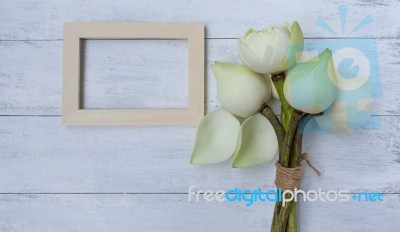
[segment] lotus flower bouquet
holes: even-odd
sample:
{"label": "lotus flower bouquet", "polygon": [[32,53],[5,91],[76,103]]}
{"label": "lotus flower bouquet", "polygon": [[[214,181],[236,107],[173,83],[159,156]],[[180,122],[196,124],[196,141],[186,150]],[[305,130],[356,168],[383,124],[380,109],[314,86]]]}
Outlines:
{"label": "lotus flower bouquet", "polygon": [[[285,190],[292,190],[300,186],[302,165],[301,161],[308,158],[302,153],[302,133],[300,123],[314,117],[323,127],[326,122],[321,115],[324,111],[330,111],[340,115],[340,107],[334,104],[335,100],[339,94],[337,76],[334,66],[331,50],[327,48],[317,56],[305,61],[300,59],[304,46],[304,41],[302,31],[298,23],[294,22],[257,31],[250,28],[239,40],[239,54],[243,65],[215,62],[211,67],[217,82],[217,92],[222,108],[209,113],[205,116],[198,127],[197,136],[191,159],[191,164],[205,164],[222,162],[228,159],[233,155],[233,168],[243,168],[264,163],[273,160],[277,153],[280,159],[276,162],[276,187]],[[272,222],[271,231],[297,231],[296,202],[290,202],[284,206],[278,201],[275,206]],[[277,98],[281,103],[280,119],[278,118],[270,107],[269,102],[272,97]]]}

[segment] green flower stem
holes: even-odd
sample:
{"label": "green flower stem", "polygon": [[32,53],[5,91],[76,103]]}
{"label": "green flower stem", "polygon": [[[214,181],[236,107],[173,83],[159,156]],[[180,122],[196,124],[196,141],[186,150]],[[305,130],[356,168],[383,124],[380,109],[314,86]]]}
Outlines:
{"label": "green flower stem", "polygon": [[[303,134],[299,132],[299,128],[297,128],[297,133],[293,141],[292,147],[292,151],[289,166],[292,168],[296,167],[300,165],[302,149],[302,140]],[[294,204],[292,208],[289,213],[287,226],[286,231],[287,232],[297,232],[297,204]]]}
{"label": "green flower stem", "polygon": [[281,102],[282,106],[284,109],[284,111],[286,111],[291,108],[291,107],[287,101],[286,100],[283,93],[283,87],[285,79],[285,74],[283,73],[272,74],[271,78],[274,84]]}
{"label": "green flower stem", "polygon": [[[265,105],[263,105],[260,110],[261,114],[268,119],[271,123],[277,135],[277,137],[279,144],[279,151],[280,153],[284,150],[283,149],[284,140],[286,133],[281,123],[272,110],[269,106]],[[281,203],[277,202],[275,205],[274,215],[273,219],[274,219],[272,227],[273,228],[275,223],[276,223],[279,216],[279,211],[281,207]]]}
{"label": "green flower stem", "polygon": [[303,135],[302,133],[298,131],[300,129],[297,129],[297,133],[293,141],[291,158],[290,160],[289,167],[294,168],[299,166],[300,165],[302,150],[302,141]]}
{"label": "green flower stem", "polygon": [[[290,120],[288,124],[287,132],[285,137],[282,154],[282,159],[278,162],[284,167],[290,167],[291,154],[294,154],[294,156],[297,156],[296,152],[292,152],[292,146],[295,135],[297,135],[297,126],[299,122],[303,115],[302,113],[295,111],[291,116]],[[281,208],[279,212],[279,216],[276,224],[275,224],[277,232],[285,232],[287,227],[292,229],[297,227],[297,221],[295,226],[294,222],[296,221],[296,218],[292,218],[290,221],[290,225],[288,225],[289,219],[289,215],[296,214],[295,209],[296,211],[296,202],[292,201],[288,202],[286,206]]]}
{"label": "green flower stem", "polygon": [[285,131],[282,125],[277,117],[270,107],[267,105],[265,104],[261,107],[260,112],[261,114],[269,120],[273,127],[277,136],[278,141],[279,145],[279,151],[283,150],[282,149],[283,144],[285,136]]}
{"label": "green flower stem", "polygon": [[[297,203],[293,201],[289,201],[291,202],[286,202],[284,207],[282,206],[280,211],[278,220],[275,226],[275,227],[274,231],[279,232],[286,232],[288,228],[292,228],[293,230],[294,226],[291,224],[292,225],[288,226],[288,220],[290,212],[293,211],[293,210]],[[293,220],[291,221],[295,220],[295,219],[291,219]],[[296,217],[296,221],[297,219]]]}
{"label": "green flower stem", "polygon": [[288,124],[292,113],[294,110],[289,104],[285,98],[284,94],[283,93],[283,87],[285,79],[285,74],[283,73],[279,73],[277,74],[272,74],[271,78],[277,91],[279,98],[281,102],[281,114],[280,116],[281,122],[285,130],[286,132],[287,130]]}
{"label": "green flower stem", "polygon": [[[283,88],[285,77],[284,73],[280,73],[278,74],[272,74],[271,78],[276,89],[278,94],[278,96],[281,100],[281,111],[280,122],[286,133],[286,122],[288,121],[284,115],[287,115],[284,113],[290,111],[290,106],[287,102],[284,96],[283,92]],[[271,232],[274,232],[276,228],[276,225],[278,222],[280,211],[282,204],[281,202],[276,202],[275,205],[274,209],[274,213],[271,225]],[[283,149],[283,138],[279,145],[279,159],[281,159],[282,155],[281,156]]]}
{"label": "green flower stem", "polygon": [[[280,122],[285,132],[283,143],[280,142],[279,162],[282,166],[287,167],[297,166],[300,160],[301,148],[301,139],[298,138],[298,124],[302,117],[303,113],[298,112],[288,104],[283,93],[283,86],[285,78],[285,74],[281,73],[272,75],[272,79],[281,102],[281,120]],[[292,201],[287,203],[286,207],[282,207],[282,202],[277,202],[275,205],[274,214],[271,227],[271,231],[276,232],[297,232],[297,203]]]}
{"label": "green flower stem", "polygon": [[297,232],[297,205],[295,202],[292,207],[292,208],[289,213],[287,226],[286,228],[286,232]]}
{"label": "green flower stem", "polygon": [[[293,168],[299,166],[301,162],[302,149],[303,131],[300,131],[300,129],[298,126],[297,130],[296,135],[293,141],[291,154],[290,157],[289,167]],[[288,224],[287,222],[286,232],[297,232],[297,203],[293,203],[293,205],[289,213],[288,218]],[[305,117],[309,114],[304,114],[301,118],[300,120],[308,120],[311,118],[307,118]]]}
{"label": "green flower stem", "polygon": [[290,157],[293,140],[295,136],[297,133],[297,126],[303,114],[304,113],[299,113],[295,111],[291,115],[288,125],[286,132],[287,131],[284,141],[282,154],[282,158],[279,160],[280,164],[284,167],[289,167]]}
{"label": "green flower stem", "polygon": [[282,203],[280,202],[276,202],[275,204],[273,217],[271,227],[271,232],[275,232],[276,230],[276,226],[278,223],[279,216],[282,205]]}

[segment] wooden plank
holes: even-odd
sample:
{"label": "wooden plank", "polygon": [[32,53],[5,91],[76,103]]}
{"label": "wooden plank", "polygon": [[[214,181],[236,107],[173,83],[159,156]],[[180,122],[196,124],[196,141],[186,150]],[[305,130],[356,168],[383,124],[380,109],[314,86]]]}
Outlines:
{"label": "wooden plank", "polygon": [[[248,2],[212,0],[168,1],[93,0],[61,1],[2,0],[0,9],[0,231],[31,231],[35,232],[72,231],[263,231],[269,230],[273,204],[261,204],[246,208],[243,204],[188,202],[186,193],[189,186],[196,185],[198,189],[213,189],[273,187],[274,167],[271,163],[249,169],[232,169],[229,162],[206,166],[189,166],[189,155],[194,141],[195,127],[84,127],[70,128],[61,126],[60,110],[61,106],[62,38],[63,23],[67,21],[117,21],[202,22],[206,24],[207,66],[214,61],[238,62],[235,38],[241,35],[251,26],[257,28],[298,19],[307,38],[331,38],[362,37],[368,34],[378,37],[379,63],[383,85],[383,96],[376,101],[376,113],[382,116],[382,126],[379,130],[363,131],[345,135],[310,135],[305,137],[304,149],[309,153],[315,166],[324,172],[319,178],[306,166],[302,189],[348,189],[354,192],[367,191],[380,191],[394,194],[385,194],[383,203],[304,203],[300,205],[300,231],[399,231],[400,197],[400,148],[398,144],[400,127],[399,80],[400,25],[396,24],[399,20],[400,5],[397,0],[372,1],[368,0],[351,0],[346,2],[349,11],[345,32],[341,32],[338,2],[316,1],[312,0],[276,2],[260,0]],[[83,102],[96,107],[111,106],[125,107],[120,99],[133,99],[135,94],[110,98],[93,90],[89,95],[91,102]],[[206,107],[208,111],[219,107],[214,78],[207,67]],[[361,30],[351,34],[351,30],[369,14],[375,21]],[[314,24],[319,16],[338,33],[332,35]],[[113,67],[118,69],[118,80],[125,84],[123,76],[127,70],[120,69],[115,64],[124,64],[122,58],[113,58]],[[179,79],[182,75],[179,61],[171,64],[173,78]],[[168,89],[161,89],[147,105],[156,105],[163,94],[171,94]],[[105,89],[108,82],[94,80],[88,85]],[[139,66],[143,71],[166,62],[157,60],[153,65],[147,64]],[[183,94],[174,98],[174,103],[184,104]],[[94,62],[88,69],[96,70],[102,64]],[[149,55],[159,54],[161,48],[154,48]],[[156,81],[149,80],[148,87],[156,87]],[[3,194],[8,193],[45,193],[56,194]],[[174,54],[178,61],[185,57]],[[148,194],[118,194],[127,192]],[[99,48],[109,47],[99,43]],[[38,115],[44,117],[32,117],[26,115]],[[114,90],[120,88],[116,83]],[[105,56],[111,57],[105,50]],[[273,104],[275,110],[279,104]]]}
{"label": "wooden plank", "polygon": [[[260,0],[248,2],[204,0],[184,1],[165,1],[161,0],[147,1],[132,1],[128,0],[120,1],[105,0],[100,3],[96,0],[76,1],[56,1],[48,0],[36,1],[24,0],[20,1],[4,0],[0,7],[0,40],[34,40],[61,39],[63,23],[72,21],[123,22],[201,22],[206,24],[208,38],[236,38],[244,33],[248,27],[260,28],[289,21],[298,20],[302,26],[306,37],[348,37],[372,35],[382,38],[394,37],[398,38],[400,27],[395,22],[400,21],[400,6],[397,1],[393,0],[384,1],[377,4],[373,1],[359,0],[345,1],[348,8],[347,23],[343,34],[340,24],[339,8],[338,2],[317,2],[312,0],[298,1],[294,0],[284,1],[286,3]],[[359,32],[350,33],[368,14],[373,18],[373,22]],[[322,18],[337,34],[332,34],[315,25],[318,16]]]}
{"label": "wooden plank", "polygon": [[[61,115],[61,67],[62,41],[4,42],[0,44],[0,54],[4,54],[0,60],[0,115]],[[127,87],[120,83],[126,83],[130,86],[135,86],[126,79],[130,77],[137,77],[131,73],[137,71],[137,76],[146,76],[144,70],[152,70],[152,75],[164,77],[164,72],[169,67],[163,66],[155,70],[152,63],[138,61],[132,68],[125,59],[127,55],[115,56],[113,52],[104,48],[104,59],[94,59],[86,64],[86,68],[90,74],[85,86],[92,86],[85,95],[87,103],[83,104],[95,107],[107,107],[114,106],[129,107],[160,106],[160,95],[172,96],[173,101],[167,99],[163,101],[167,107],[171,106],[171,101],[181,105],[187,100],[187,95],[174,82],[184,78],[181,69],[172,69],[167,72],[171,78],[171,82],[160,82],[158,78],[153,78],[141,83],[146,84],[146,89],[150,89],[147,94],[156,96],[142,98],[147,104],[140,104],[138,91],[123,90]],[[393,100],[400,99],[400,83],[398,82],[400,70],[398,55],[400,51],[400,40],[388,40],[384,39],[377,41],[379,56],[379,66],[383,92],[383,97],[376,99],[375,112],[379,115],[400,115],[400,109],[397,104],[393,104]],[[207,112],[220,107],[217,96],[215,79],[209,67],[215,61],[221,61],[239,63],[237,51],[237,40],[208,40],[206,46],[207,55],[206,72],[206,102]],[[160,54],[160,48],[177,49],[176,58],[167,63],[172,67],[181,67],[185,59],[184,52],[180,52],[185,45],[184,43],[172,43],[171,47],[162,45],[156,46],[149,41],[149,46],[142,45],[148,48],[150,58]],[[119,64],[118,68],[111,70],[99,69],[109,57],[113,64]],[[104,41],[93,44],[96,48],[110,44]],[[104,74],[113,74],[114,85]],[[127,103],[122,99],[135,99],[136,104]],[[279,105],[275,101],[272,105],[275,110],[279,109]],[[171,94],[171,88],[182,94]],[[121,45],[116,43],[112,48],[117,48]],[[93,52],[92,56],[98,56],[99,52]],[[374,47],[365,52],[374,52]],[[160,57],[157,61],[164,59]],[[92,91],[94,87],[97,91]],[[164,88],[160,89],[161,84]]]}
{"label": "wooden plank", "polygon": [[[217,202],[207,202],[203,200],[188,202],[186,194],[173,195],[99,195],[0,195],[0,230],[5,231],[57,232],[78,231],[117,232],[128,231],[157,231],[170,232],[189,231],[193,232],[202,231],[245,231],[252,232],[269,230],[273,209],[273,203],[259,203],[247,208],[243,203]],[[398,216],[400,212],[400,195],[383,195],[383,202],[359,202],[351,200],[350,202],[300,202],[299,211],[299,231],[323,231],[327,232],[348,231],[375,231],[396,232],[400,227]]]}
{"label": "wooden plank", "polygon": [[[228,189],[233,187],[254,188],[261,186],[272,188],[275,169],[273,162],[247,169],[231,169],[231,161],[215,165],[195,166],[189,164],[189,158],[194,141],[195,127],[72,127],[63,127],[59,117],[0,117],[0,193],[98,193],[120,192],[143,193],[185,193],[192,184],[203,189]],[[324,172],[320,178],[309,168],[305,167],[305,176],[302,185],[304,189],[347,189],[351,191],[379,191],[387,193],[400,193],[400,150],[398,145],[400,126],[400,117],[387,116],[382,118],[382,128],[374,130],[361,130],[350,134],[340,135],[306,135],[304,142],[304,151],[308,152],[315,166]]]}

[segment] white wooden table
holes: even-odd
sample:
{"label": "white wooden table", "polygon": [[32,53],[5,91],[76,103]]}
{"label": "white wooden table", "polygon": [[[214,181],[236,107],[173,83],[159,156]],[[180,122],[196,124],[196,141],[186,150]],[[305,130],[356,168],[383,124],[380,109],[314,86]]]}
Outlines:
{"label": "white wooden table", "polygon": [[[307,40],[343,39],[343,36],[333,36],[315,25],[315,20],[320,17],[337,29],[341,27],[337,4],[348,4],[348,28],[353,27],[367,15],[371,15],[375,21],[364,30],[351,35],[356,44],[365,31],[376,36],[379,55],[379,65],[384,95],[376,100],[375,117],[381,117],[382,127],[376,130],[363,130],[344,135],[305,136],[304,150],[311,154],[313,163],[324,172],[319,178],[309,169],[305,170],[303,189],[347,189],[354,193],[365,191],[379,191],[385,194],[383,203],[320,203],[312,202],[300,204],[300,229],[307,232],[330,231],[400,231],[400,23],[400,1],[377,1],[363,0],[341,1],[265,1],[177,0],[171,1],[59,0],[1,0],[0,8],[0,231],[20,232],[115,231],[269,231],[273,204],[259,204],[246,208],[244,204],[195,202],[187,202],[188,186],[195,185],[199,189],[254,188],[258,187],[273,188],[274,167],[271,163],[249,169],[232,169],[229,162],[207,166],[189,166],[189,157],[194,140],[195,127],[184,126],[114,127],[65,127],[61,125],[62,33],[64,21],[111,21],[204,22],[206,26],[207,76],[206,106],[208,111],[218,108],[215,81],[208,65],[215,61],[239,62],[237,55],[237,39],[249,27],[259,28],[288,21],[299,20]],[[161,104],[185,104],[184,80],[185,44],[177,41],[159,45],[119,41],[87,41],[86,52],[89,58],[85,69],[87,89],[84,105],[95,107],[143,107]],[[156,78],[143,78],[136,82],[131,78],[146,76],[146,70],[152,70],[152,75],[170,79],[166,82]],[[137,55],[129,61],[138,61],[134,67],[125,59],[132,53]],[[135,47],[149,48],[145,52],[136,54]],[[145,54],[152,58],[154,62],[147,62]],[[161,70],[169,70],[166,76]],[[157,58],[162,50],[164,55]]]}

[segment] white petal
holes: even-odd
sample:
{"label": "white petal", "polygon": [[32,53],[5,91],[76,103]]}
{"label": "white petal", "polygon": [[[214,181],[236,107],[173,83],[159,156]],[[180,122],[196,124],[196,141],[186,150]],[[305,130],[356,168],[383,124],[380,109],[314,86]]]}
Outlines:
{"label": "white petal", "polygon": [[217,62],[211,66],[211,68],[217,80],[217,86],[218,98],[223,108],[236,115],[242,117],[247,117],[257,113],[260,107],[270,99],[271,93],[271,88],[269,83],[263,75],[252,71],[243,66],[218,62]]}
{"label": "white petal", "polygon": [[244,65],[248,68],[256,72],[261,73],[268,73],[270,68],[268,65],[272,56],[272,47],[270,46],[263,46],[259,48],[263,51],[261,51],[255,52],[250,49],[247,43],[245,43],[240,40],[239,45],[239,55]]}
{"label": "white petal", "polygon": [[270,68],[271,66],[271,73],[280,72],[287,70],[286,55],[288,51],[290,38],[290,33],[285,27],[281,27],[276,37],[276,41],[275,45],[273,49],[273,53],[271,61],[269,65]]}
{"label": "white petal", "polygon": [[234,152],[236,146],[237,138],[240,128],[240,124],[238,120],[235,116],[223,109],[219,109],[207,114],[202,120],[198,128],[196,142],[192,154],[190,163],[197,164],[218,163],[227,160]]}
{"label": "white petal", "polygon": [[239,134],[234,158],[233,167],[247,167],[263,163],[272,160],[277,153],[278,149],[278,141],[274,130],[269,120],[260,114],[255,114],[257,115],[252,116],[245,120],[241,127]]}

